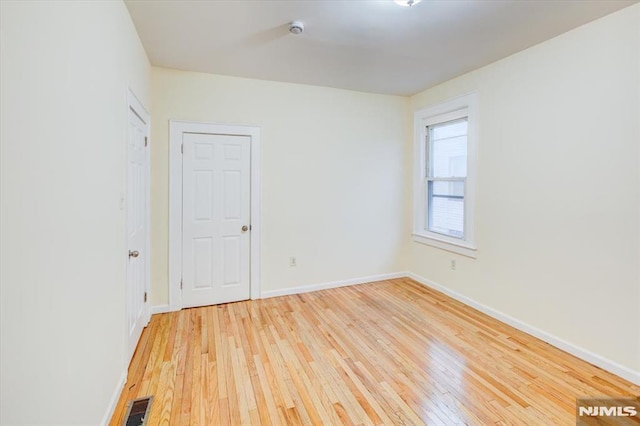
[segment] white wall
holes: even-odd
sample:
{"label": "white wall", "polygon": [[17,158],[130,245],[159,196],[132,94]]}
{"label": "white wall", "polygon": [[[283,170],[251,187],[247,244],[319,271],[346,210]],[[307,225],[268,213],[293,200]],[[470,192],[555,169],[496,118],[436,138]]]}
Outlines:
{"label": "white wall", "polygon": [[149,64],[124,4],[120,1],[98,2],[1,2],[1,7],[1,140],[2,192],[1,317],[1,386],[0,423],[4,425],[25,424],[98,424],[102,419],[119,382],[125,372],[125,216],[118,203],[125,191],[127,87],[131,86],[143,103],[147,103]]}
{"label": "white wall", "polygon": [[[406,235],[405,197],[409,190],[405,181],[404,163],[409,117],[408,98],[378,95],[319,87],[236,78],[172,70],[153,67],[152,72],[152,252],[152,303],[158,304],[168,303],[167,267],[168,235],[168,120],[173,119],[192,121],[259,126],[262,130],[263,162],[263,180],[262,291],[266,292],[307,285],[401,271],[400,250]],[[289,256],[297,256],[297,267],[289,267]]]}
{"label": "white wall", "polygon": [[[474,260],[417,243],[410,242],[410,270],[421,276],[614,362],[629,370],[640,371],[640,289],[639,264],[640,178],[639,172],[640,120],[640,5],[635,5],[488,66],[411,97],[411,109],[417,110],[474,90],[478,92],[480,126],[476,216],[478,257]],[[450,259],[458,259],[457,271],[450,270]]]}

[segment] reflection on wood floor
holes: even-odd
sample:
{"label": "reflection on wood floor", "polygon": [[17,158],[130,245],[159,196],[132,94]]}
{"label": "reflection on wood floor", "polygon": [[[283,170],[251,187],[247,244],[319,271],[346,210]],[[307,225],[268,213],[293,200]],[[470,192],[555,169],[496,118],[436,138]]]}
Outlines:
{"label": "reflection on wood floor", "polygon": [[519,424],[528,425],[575,424],[575,398],[589,396],[626,396],[640,394],[640,388],[409,279],[405,278],[303,294],[190,309],[154,316],[144,332],[129,369],[129,376],[110,424],[121,426],[128,400],[148,395],[155,395],[148,425],[241,425],[440,424]]}

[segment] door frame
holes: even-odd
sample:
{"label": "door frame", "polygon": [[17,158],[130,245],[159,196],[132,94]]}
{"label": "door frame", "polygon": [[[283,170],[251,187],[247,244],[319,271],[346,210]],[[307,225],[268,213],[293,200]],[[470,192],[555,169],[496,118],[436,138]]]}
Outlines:
{"label": "door frame", "polygon": [[[143,329],[147,326],[150,320],[151,315],[150,304],[151,260],[151,214],[150,210],[151,206],[150,198],[151,172],[150,155],[151,149],[150,126],[150,115],[146,109],[139,100],[133,91],[129,88],[127,92],[127,123],[129,123],[129,114],[132,112],[138,116],[144,124],[144,134],[146,138],[147,144],[145,151],[145,171],[144,175],[146,180],[144,187],[145,207],[145,230],[146,236],[144,249],[146,252],[144,268],[145,270],[145,291],[148,296],[147,300],[144,304],[143,313]],[[125,194],[122,201],[125,206],[125,233],[126,250],[129,250],[128,243],[129,227],[127,210],[131,207],[125,202],[128,198],[129,184],[129,141],[127,136],[125,152],[126,164],[126,172]],[[128,313],[125,307],[125,315],[127,316],[125,322],[125,334],[127,353],[127,366],[130,361],[135,351],[136,347],[129,347]],[[126,291],[125,293],[125,306],[126,304]],[[128,255],[127,257],[127,269],[128,267]]]}
{"label": "door frame", "polygon": [[261,295],[260,267],[261,263],[261,173],[262,160],[261,153],[261,129],[258,127],[170,120],[169,125],[169,255],[169,311],[177,311],[182,309],[182,293],[180,288],[182,276],[182,197],[183,178],[182,161],[182,134],[187,133],[216,134],[250,137],[250,186],[250,224],[251,228],[250,239],[250,300],[260,299]]}

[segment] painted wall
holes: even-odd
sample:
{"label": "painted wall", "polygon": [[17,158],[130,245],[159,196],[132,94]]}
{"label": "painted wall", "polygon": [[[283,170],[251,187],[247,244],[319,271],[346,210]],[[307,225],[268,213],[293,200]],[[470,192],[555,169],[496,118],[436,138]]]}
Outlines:
{"label": "painted wall", "polygon": [[125,213],[120,207],[120,197],[125,194],[127,107],[127,89],[129,84],[144,104],[148,104],[149,64],[124,4],[118,1],[100,2],[2,2],[1,7],[1,216],[1,386],[0,423],[4,425],[33,424],[100,424],[126,368],[125,357]]}
{"label": "painted wall", "polygon": [[[414,242],[410,243],[410,270],[425,278],[617,363],[629,370],[640,371],[640,290],[639,264],[640,178],[639,172],[640,120],[640,5],[635,5],[488,66],[411,97],[411,110],[417,110],[474,90],[478,92],[480,129],[477,192],[477,259],[470,259]],[[456,271],[450,269],[450,259],[458,259]]]}
{"label": "painted wall", "polygon": [[[406,237],[405,209],[408,190],[404,168],[406,144],[409,132],[408,98],[378,95],[326,88],[237,78],[165,69],[153,67],[152,72],[152,262],[152,304],[166,304],[168,300],[168,132],[170,119],[215,123],[251,125],[262,128],[263,163],[262,292],[393,272],[402,270],[400,251]],[[289,256],[297,257],[297,267],[289,267]]]}

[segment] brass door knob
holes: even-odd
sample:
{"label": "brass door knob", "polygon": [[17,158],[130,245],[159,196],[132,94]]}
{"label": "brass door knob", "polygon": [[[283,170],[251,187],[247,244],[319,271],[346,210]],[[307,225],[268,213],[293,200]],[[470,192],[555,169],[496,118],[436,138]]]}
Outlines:
{"label": "brass door knob", "polygon": [[134,250],[135,251],[131,251],[130,249],[129,253],[129,257],[137,258],[139,256],[139,252]]}
{"label": "brass door knob", "polygon": [[249,228],[247,225],[243,225],[245,226],[242,226],[241,230],[243,231],[241,232],[246,232],[250,229]]}

